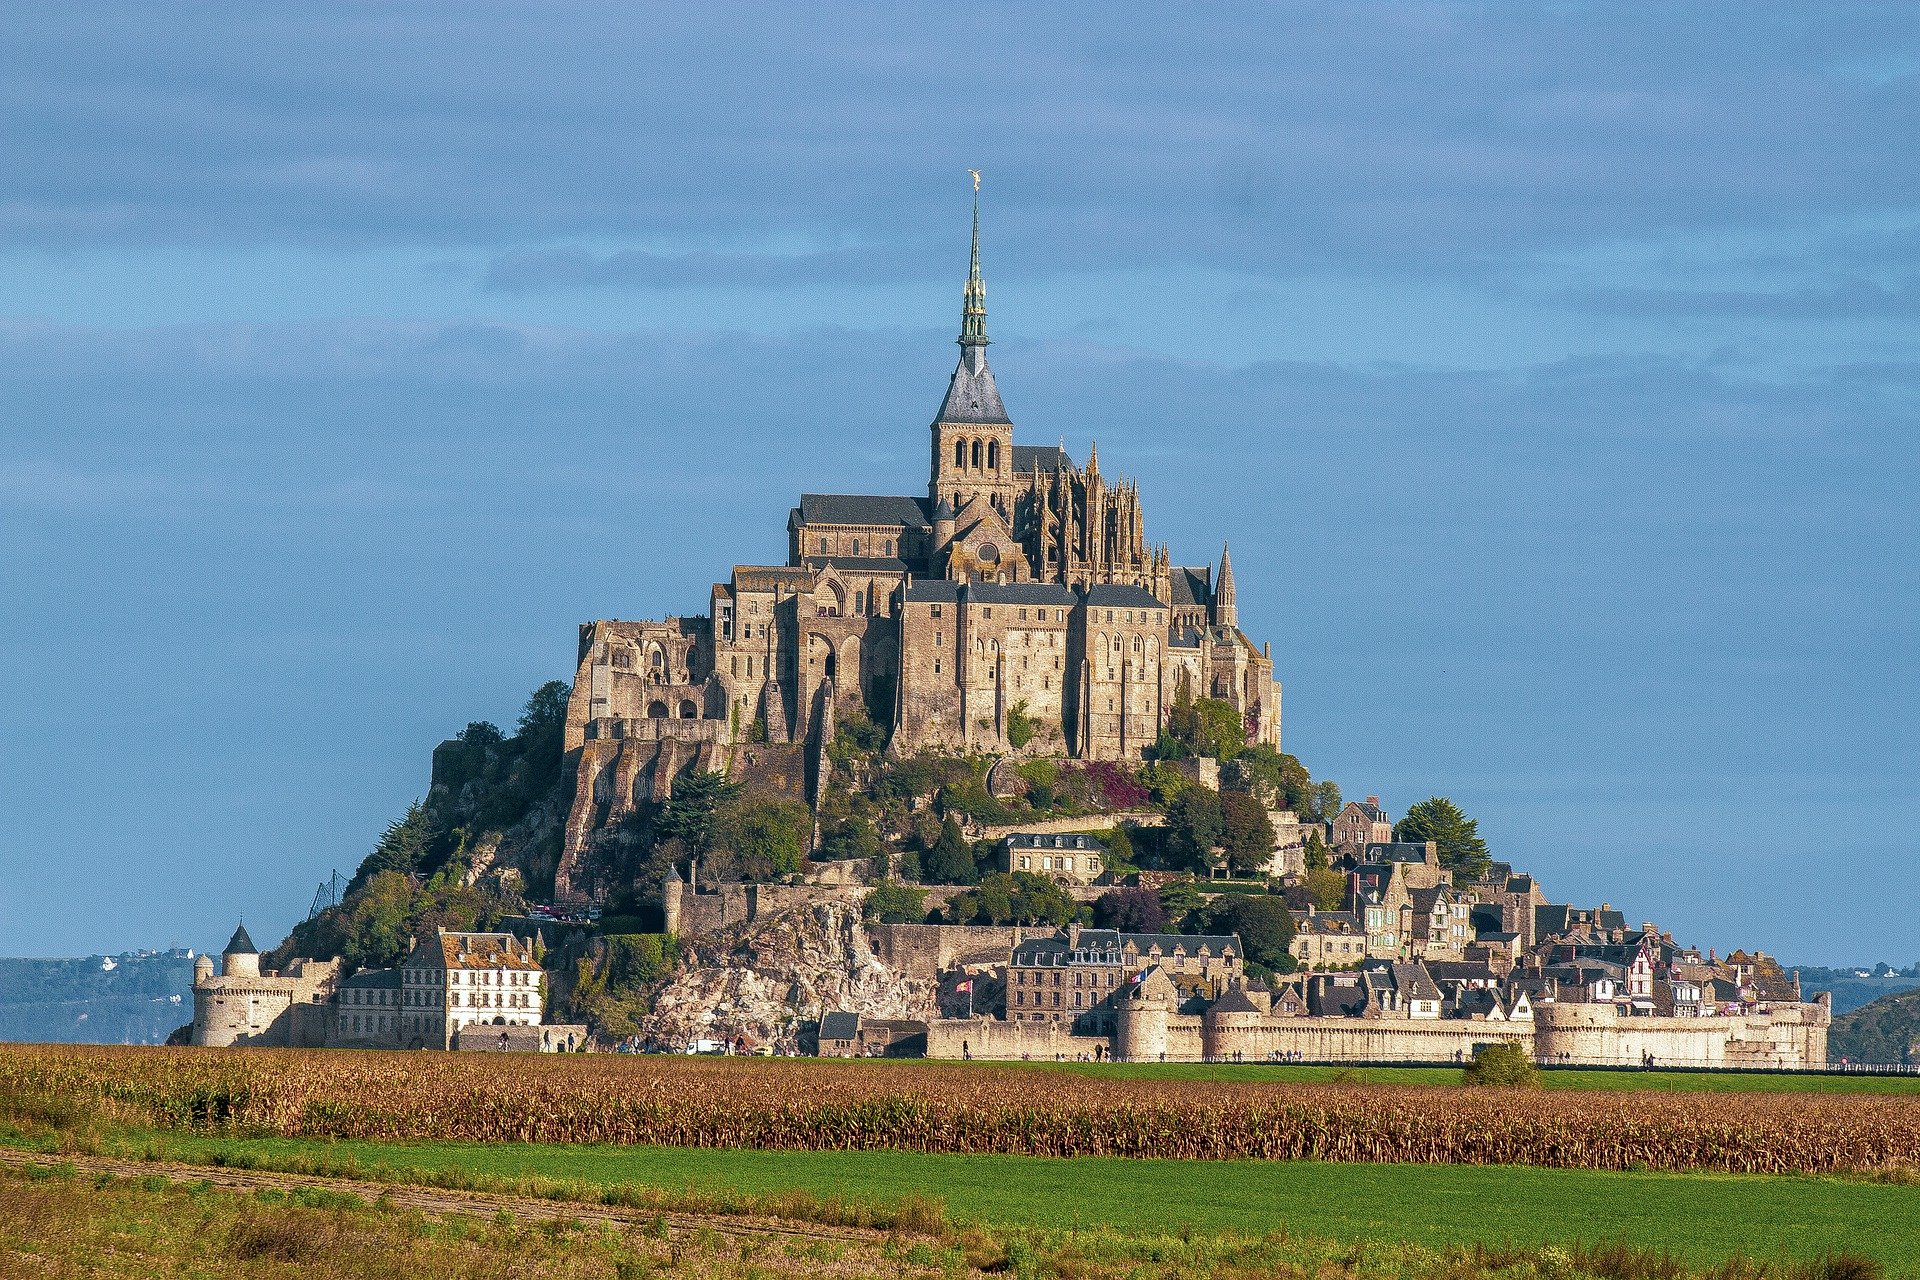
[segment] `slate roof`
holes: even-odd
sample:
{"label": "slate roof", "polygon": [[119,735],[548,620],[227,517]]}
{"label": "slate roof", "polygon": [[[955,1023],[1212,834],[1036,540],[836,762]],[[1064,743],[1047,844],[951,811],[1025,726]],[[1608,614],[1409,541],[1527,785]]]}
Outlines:
{"label": "slate roof", "polygon": [[540,972],[541,966],[533,961],[526,947],[514,934],[503,932],[462,932],[439,930],[432,946],[423,946],[419,953],[426,959],[438,959],[439,966],[450,971],[503,969]]}
{"label": "slate roof", "polygon": [[1201,634],[1196,630],[1186,627],[1170,636],[1168,643],[1169,649],[1189,649],[1198,650],[1201,646]]}
{"label": "slate roof", "polygon": [[1070,607],[1077,603],[1076,598],[1071,590],[1056,583],[1036,583],[1006,584],[978,583],[966,585],[966,594],[969,602],[990,605],[994,604],[1039,605]]}
{"label": "slate roof", "polygon": [[909,569],[904,561],[896,557],[834,556],[814,556],[803,558],[807,568],[816,569],[830,567],[842,570],[862,572],[883,572],[903,574]]}
{"label": "slate roof", "polygon": [[250,938],[243,924],[237,927],[225,949],[224,954],[242,955],[247,954],[258,954],[257,949]]}
{"label": "slate roof", "polygon": [[1048,937],[1024,941],[1012,951],[1012,963],[1025,965],[1044,964],[1062,965],[1070,963],[1073,952],[1119,952],[1130,946],[1144,957],[1157,946],[1162,955],[1170,955],[1178,950],[1191,957],[1204,949],[1214,956],[1241,953],[1239,939],[1232,935],[1195,935],[1148,933],[1127,933],[1103,929],[1081,929],[1077,946],[1063,933]]}
{"label": "slate roof", "polygon": [[1295,922],[1296,933],[1307,933],[1346,936],[1360,935],[1363,931],[1359,918],[1355,913],[1347,911],[1318,911],[1311,913],[1304,911],[1290,912]]}
{"label": "slate roof", "polygon": [[1043,472],[1055,472],[1072,466],[1071,460],[1064,450],[1056,446],[1035,446],[1014,444],[1012,448],[1012,458],[1013,470],[1018,474],[1028,474],[1037,466]]}
{"label": "slate roof", "polygon": [[1440,990],[1423,965],[1412,963],[1394,963],[1391,968],[1394,985],[1404,999],[1437,1001],[1442,998]]}
{"label": "slate roof", "polygon": [[[1367,861],[1378,863],[1424,863],[1427,855],[1425,842],[1369,843],[1364,850]],[[1368,816],[1377,821],[1378,809]]]}
{"label": "slate roof", "polygon": [[1039,833],[1015,832],[1006,837],[1009,847],[1017,849],[1077,851],[1082,850],[1103,851],[1106,847],[1104,842],[1096,836],[1088,833]]}
{"label": "slate roof", "polygon": [[818,1036],[819,1040],[852,1040],[857,1038],[859,1019],[859,1015],[854,1012],[836,1010],[824,1013],[820,1021]]}
{"label": "slate roof", "polygon": [[1235,985],[1208,1009],[1209,1013],[1229,1014],[1242,1013],[1261,1013],[1265,1012],[1250,999],[1242,987]]}
{"label": "slate roof", "polygon": [[397,988],[401,985],[401,974],[397,968],[363,970],[346,979],[339,984],[342,988],[370,989]]}
{"label": "slate roof", "polygon": [[1172,569],[1172,603],[1176,606],[1208,606],[1212,600],[1211,566],[1177,566]]}
{"label": "slate roof", "polygon": [[800,521],[807,524],[882,526],[897,525],[908,528],[925,529],[930,527],[923,501],[915,497],[884,495],[803,494],[798,512]]}
{"label": "slate roof", "polygon": [[924,579],[910,582],[905,588],[904,597],[906,601],[914,603],[952,603],[958,600],[958,584],[944,579]]}
{"label": "slate roof", "polygon": [[1150,592],[1137,586],[1117,584],[1101,584],[1090,587],[1087,593],[1087,605],[1108,608],[1163,608],[1167,607]]}
{"label": "slate roof", "polygon": [[811,574],[805,568],[790,566],[759,566],[735,565],[732,575],[736,589],[750,591],[772,591],[782,587],[798,590],[810,584]]}
{"label": "slate roof", "polygon": [[978,424],[1010,424],[992,373],[982,351],[975,369],[965,354],[957,365],[935,421],[949,423]]}

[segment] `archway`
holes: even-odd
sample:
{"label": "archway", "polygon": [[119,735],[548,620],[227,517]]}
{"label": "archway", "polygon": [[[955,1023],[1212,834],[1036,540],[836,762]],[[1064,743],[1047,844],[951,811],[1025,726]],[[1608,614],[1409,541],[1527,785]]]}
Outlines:
{"label": "archway", "polygon": [[684,699],[680,702],[679,711],[679,719],[689,720],[698,718],[698,709],[695,703],[690,699]]}
{"label": "archway", "polygon": [[666,702],[656,699],[648,704],[646,716],[650,719],[667,719],[669,714]]}

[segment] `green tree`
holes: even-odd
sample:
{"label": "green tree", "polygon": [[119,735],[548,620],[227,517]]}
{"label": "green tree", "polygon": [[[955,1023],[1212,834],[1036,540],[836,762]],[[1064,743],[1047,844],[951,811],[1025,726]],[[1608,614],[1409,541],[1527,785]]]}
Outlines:
{"label": "green tree", "polygon": [[435,824],[428,807],[423,801],[415,800],[409,806],[404,816],[388,825],[375,848],[363,864],[360,874],[369,875],[384,871],[412,874],[424,868],[435,834]]}
{"label": "green tree", "polygon": [[1307,872],[1326,870],[1330,867],[1330,858],[1328,849],[1320,831],[1316,829],[1309,832],[1305,840],[1303,853],[1304,867]]}
{"label": "green tree", "polygon": [[1394,828],[1394,839],[1401,842],[1436,842],[1440,864],[1453,873],[1457,884],[1471,883],[1484,877],[1492,864],[1486,844],[1477,834],[1477,821],[1467,817],[1449,798],[1434,796],[1411,807]]}
{"label": "green tree", "polygon": [[939,834],[934,843],[920,858],[921,875],[928,883],[951,884],[970,884],[979,879],[976,861],[956,819],[950,815],[942,823]]}
{"label": "green tree", "polygon": [[1514,1042],[1504,1042],[1479,1046],[1475,1051],[1472,1060],[1463,1070],[1463,1083],[1471,1085],[1515,1087],[1535,1087],[1540,1083],[1538,1070],[1524,1046]]}
{"label": "green tree", "polygon": [[1346,900],[1347,884],[1345,877],[1327,867],[1307,871],[1304,881],[1304,886],[1317,909],[1324,911],[1335,911],[1343,909]]}
{"label": "green tree", "polygon": [[[767,882],[801,871],[814,830],[812,814],[805,806],[796,803],[741,799],[737,798],[713,816],[714,839],[710,860],[717,859],[723,851],[731,856],[733,874],[742,881]],[[728,878],[716,867],[709,870],[716,878]]]}
{"label": "green tree", "polygon": [[1176,796],[1168,809],[1166,831],[1168,852],[1180,867],[1200,872],[1211,872],[1211,850],[1224,842],[1226,831],[1225,813],[1219,793],[1203,786],[1193,786]]}
{"label": "green tree", "polygon": [[925,891],[894,881],[886,881],[870,890],[863,901],[863,915],[867,920],[877,923],[917,923],[923,921],[927,915]]}
{"label": "green tree", "polygon": [[1214,757],[1222,761],[1233,760],[1246,747],[1246,730],[1244,717],[1229,703],[1219,699],[1204,698],[1196,701],[1193,708],[1199,722],[1197,754]]}
{"label": "green tree", "polygon": [[1240,876],[1262,872],[1274,853],[1276,834],[1266,808],[1251,795],[1236,790],[1219,793],[1223,831],[1221,840],[1229,873]]}
{"label": "green tree", "polygon": [[1009,745],[1015,750],[1021,750],[1030,743],[1036,735],[1037,727],[1034,721],[1028,714],[1028,703],[1022,700],[1015,703],[1008,711],[1006,717],[1006,734]]}
{"label": "green tree", "polygon": [[728,781],[722,773],[697,770],[676,780],[670,797],[661,813],[656,829],[663,837],[681,839],[691,851],[703,854],[709,849],[718,830],[716,815],[740,795],[741,785]]}
{"label": "green tree", "polygon": [[1215,899],[1204,912],[1205,925],[1211,932],[1239,935],[1244,952],[1244,958],[1274,972],[1289,972],[1295,965],[1289,949],[1295,933],[1293,918],[1283,899],[1273,895],[1227,894]]}
{"label": "green tree", "polygon": [[1190,880],[1177,880],[1163,886],[1158,892],[1162,906],[1168,920],[1178,927],[1204,904],[1205,898],[1196,884]]}
{"label": "green tree", "polygon": [[1337,784],[1329,780],[1323,780],[1312,788],[1313,800],[1308,813],[1302,815],[1305,821],[1309,816],[1312,821],[1323,823],[1330,822],[1337,817],[1342,806],[1341,790]]}

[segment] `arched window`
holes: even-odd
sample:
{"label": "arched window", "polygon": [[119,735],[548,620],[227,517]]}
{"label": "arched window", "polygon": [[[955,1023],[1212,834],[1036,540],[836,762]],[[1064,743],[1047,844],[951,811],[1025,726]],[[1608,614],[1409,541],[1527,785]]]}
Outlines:
{"label": "arched window", "polygon": [[987,468],[997,470],[998,464],[998,451],[997,442],[989,440],[987,448]]}
{"label": "arched window", "polygon": [[864,590],[856,590],[854,594],[854,613],[857,615],[864,615],[866,608],[866,595]]}
{"label": "arched window", "polygon": [[663,719],[668,718],[668,707],[664,701],[656,700],[648,704],[647,715],[649,719]]}
{"label": "arched window", "polygon": [[982,443],[977,439],[972,442],[971,449],[971,466],[978,469],[982,464]]}
{"label": "arched window", "polygon": [[962,440],[956,440],[954,450],[954,464],[957,469],[966,466],[966,442]]}
{"label": "arched window", "polygon": [[857,536],[851,540],[851,554],[858,557],[861,553],[861,541]]}
{"label": "arched window", "polygon": [[684,720],[698,719],[698,710],[695,703],[691,700],[682,700],[679,709],[679,717]]}

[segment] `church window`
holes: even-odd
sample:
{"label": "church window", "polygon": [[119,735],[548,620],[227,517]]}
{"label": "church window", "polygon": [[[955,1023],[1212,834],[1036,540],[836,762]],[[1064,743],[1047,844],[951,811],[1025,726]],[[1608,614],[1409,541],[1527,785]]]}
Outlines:
{"label": "church window", "polygon": [[982,464],[982,451],[981,442],[977,439],[972,442],[971,449],[971,464],[973,468],[979,468]]}
{"label": "church window", "polygon": [[746,674],[748,678],[752,678],[754,674],[753,665],[753,656],[748,656],[746,660]]}
{"label": "church window", "polygon": [[987,466],[991,469],[997,469],[998,465],[998,449],[997,442],[989,441],[987,448]]}
{"label": "church window", "polygon": [[828,551],[828,540],[825,536],[821,536],[818,540],[818,549],[819,553],[825,555]]}
{"label": "church window", "polygon": [[964,467],[966,462],[966,441],[955,441],[955,453],[954,466],[959,467]]}
{"label": "church window", "polygon": [[893,539],[888,539],[883,542],[885,556],[893,556],[895,551]]}
{"label": "church window", "polygon": [[861,554],[861,542],[860,538],[856,537],[851,540],[851,550],[853,555],[857,556]]}
{"label": "church window", "polygon": [[855,614],[864,614],[866,607],[864,590],[857,590],[854,594],[854,610]]}
{"label": "church window", "polygon": [[731,674],[737,676],[739,673],[739,657],[736,655],[730,659]]}

